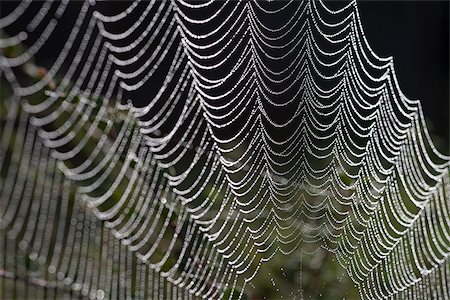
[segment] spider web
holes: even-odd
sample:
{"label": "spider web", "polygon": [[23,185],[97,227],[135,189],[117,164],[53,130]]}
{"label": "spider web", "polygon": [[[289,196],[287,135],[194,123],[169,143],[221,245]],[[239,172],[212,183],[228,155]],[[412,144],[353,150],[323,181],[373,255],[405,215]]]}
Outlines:
{"label": "spider web", "polygon": [[[357,286],[362,299],[446,299],[450,297],[449,158],[439,153],[430,141],[419,101],[409,100],[399,88],[391,58],[380,58],[371,50],[365,37],[355,1],[333,11],[320,1],[262,2],[226,2],[144,1],[126,2],[121,13],[107,14],[109,2],[23,1],[9,14],[0,19],[0,27],[9,34],[0,39],[2,73],[15,94],[2,102],[0,168],[0,227],[1,275],[6,278],[25,278],[30,285],[65,289],[92,298],[242,298],[258,277],[268,275],[261,269],[277,260],[325,250],[333,254]],[[32,62],[47,47],[58,53],[45,70]],[[60,31],[65,22],[70,24],[71,32]],[[52,292],[44,288],[42,298],[50,297]],[[36,11],[30,20],[28,10]],[[23,297],[33,297],[25,290]]]}

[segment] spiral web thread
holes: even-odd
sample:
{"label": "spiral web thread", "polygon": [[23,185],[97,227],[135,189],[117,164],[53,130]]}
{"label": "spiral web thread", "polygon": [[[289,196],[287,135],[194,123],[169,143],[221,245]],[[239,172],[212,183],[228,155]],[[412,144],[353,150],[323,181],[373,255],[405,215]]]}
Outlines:
{"label": "spiral web thread", "polygon": [[[275,258],[325,249],[333,253],[355,282],[363,299],[450,299],[450,267],[449,158],[436,151],[427,132],[420,103],[407,98],[399,88],[391,58],[380,58],[371,50],[364,35],[355,1],[333,11],[320,1],[262,2],[229,2],[141,1],[129,2],[121,13],[114,15],[103,13],[108,3],[53,1],[18,2],[15,10],[0,19],[0,27],[10,35],[0,40],[0,67],[15,96],[4,100],[0,136],[0,227],[1,275],[5,278],[26,278],[30,284],[69,290],[91,298],[214,298],[241,297],[263,266]],[[47,45],[60,49],[47,71],[38,68],[29,62]],[[57,31],[59,22],[67,22],[76,13],[70,32],[63,36]],[[38,74],[39,80],[22,82],[22,74]],[[51,297],[51,289],[38,289],[41,297]],[[8,53],[9,48],[24,44],[19,53]],[[36,9],[31,20],[26,11]],[[22,297],[31,296],[26,288]]]}

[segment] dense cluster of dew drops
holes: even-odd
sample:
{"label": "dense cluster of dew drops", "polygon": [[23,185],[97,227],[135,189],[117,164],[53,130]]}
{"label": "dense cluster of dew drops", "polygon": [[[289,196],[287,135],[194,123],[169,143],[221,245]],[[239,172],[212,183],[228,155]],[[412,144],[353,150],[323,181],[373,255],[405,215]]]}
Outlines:
{"label": "dense cluster of dew drops", "polygon": [[[435,150],[427,131],[420,103],[407,98],[399,88],[391,58],[379,58],[368,45],[354,0],[334,10],[321,1],[243,2],[127,1],[120,13],[108,14],[110,2],[17,1],[15,8],[0,19],[0,71],[14,94],[0,104],[0,275],[5,278],[27,278],[30,284],[66,289],[92,299],[115,298],[179,299],[244,297],[257,276],[268,276],[260,270],[273,260],[323,250],[331,252],[356,285],[362,299],[450,299],[450,193],[449,158]],[[45,69],[33,63],[36,56],[52,47],[57,53]]]}

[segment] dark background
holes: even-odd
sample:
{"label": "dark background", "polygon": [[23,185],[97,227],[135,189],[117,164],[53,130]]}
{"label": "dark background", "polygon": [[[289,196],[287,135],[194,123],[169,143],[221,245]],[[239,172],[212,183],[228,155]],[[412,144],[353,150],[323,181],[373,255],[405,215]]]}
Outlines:
{"label": "dark background", "polygon": [[422,105],[430,131],[434,134],[433,139],[440,150],[449,153],[449,104],[450,100],[449,93],[449,26],[449,1],[359,1],[358,5],[361,19],[368,41],[373,50],[380,56],[393,56],[395,69],[400,86],[403,92],[408,98],[421,100]]}

